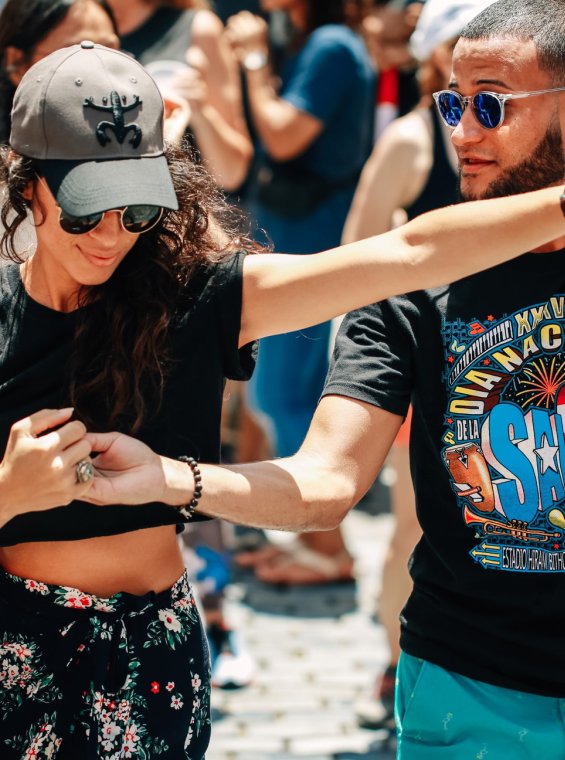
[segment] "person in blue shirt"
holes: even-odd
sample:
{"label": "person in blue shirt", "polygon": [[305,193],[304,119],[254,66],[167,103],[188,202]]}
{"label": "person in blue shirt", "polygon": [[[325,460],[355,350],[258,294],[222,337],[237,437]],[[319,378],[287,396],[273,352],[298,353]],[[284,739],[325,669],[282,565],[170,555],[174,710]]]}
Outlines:
{"label": "person in blue shirt", "polygon": [[[242,12],[228,21],[228,34],[245,73],[252,124],[258,139],[256,166],[247,201],[253,217],[273,242],[276,251],[312,253],[338,245],[359,174],[371,150],[375,84],[375,74],[362,38],[347,26],[344,0],[261,0],[263,12],[284,12],[288,20],[288,37],[282,55],[270,55],[267,22],[248,12]],[[329,322],[301,331],[262,340],[257,373],[249,388],[250,407],[266,416],[271,423],[274,452],[280,457],[294,453],[302,442],[321,392],[328,365]],[[351,574],[351,558],[347,557],[346,576]],[[279,582],[279,567],[272,582]]]}

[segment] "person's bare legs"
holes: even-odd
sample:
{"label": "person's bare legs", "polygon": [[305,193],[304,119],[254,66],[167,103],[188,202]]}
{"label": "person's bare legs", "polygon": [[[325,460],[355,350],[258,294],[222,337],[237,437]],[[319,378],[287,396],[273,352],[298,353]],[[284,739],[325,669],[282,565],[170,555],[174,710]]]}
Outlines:
{"label": "person's bare legs", "polygon": [[272,445],[269,434],[262,419],[255,413],[251,411],[246,400],[246,393],[243,384],[232,382],[231,387],[233,391],[238,393],[239,413],[237,428],[237,441],[234,452],[234,463],[243,463],[268,459],[273,456]]}
{"label": "person's bare legs", "polygon": [[289,546],[282,548],[272,556],[266,556],[255,565],[255,574],[258,579],[267,583],[289,585],[306,585],[350,581],[354,579],[354,561],[345,544],[341,528],[337,526],[334,530],[308,532],[299,534],[294,542]]}
{"label": "person's bare legs", "polygon": [[[306,585],[314,583],[349,580],[353,578],[353,560],[346,547],[340,527],[329,531],[318,531],[299,534],[293,548],[267,543],[263,546],[249,551],[238,551],[233,561],[240,567],[255,568],[256,577],[268,583],[295,585]],[[253,461],[272,457],[272,445],[262,417],[247,407],[244,390],[240,395],[238,438],[234,461],[239,462]]]}
{"label": "person's bare legs", "polygon": [[383,674],[378,676],[373,695],[358,702],[356,708],[358,722],[362,727],[376,729],[387,728],[394,731],[394,695],[396,675],[396,668],[400,654],[399,640],[400,634],[399,615],[412,590],[412,582],[408,570],[409,557],[421,534],[421,530],[416,518],[414,493],[410,473],[408,444],[404,442],[395,444],[389,456],[389,463],[396,473],[396,480],[391,492],[392,512],[395,518],[394,532],[391,537],[383,568],[381,591],[378,602],[379,620],[385,629],[389,650],[389,663]]}
{"label": "person's bare legs", "polygon": [[379,601],[379,619],[385,629],[389,646],[391,663],[397,663],[400,654],[399,641],[400,632],[399,615],[412,590],[412,582],[408,570],[408,562],[411,552],[421,536],[421,530],[416,517],[414,493],[410,474],[408,446],[396,444],[391,451],[390,462],[396,473],[396,481],[392,491],[392,510],[395,520],[395,525],[383,568],[381,591]]}
{"label": "person's bare legs", "polygon": [[309,549],[331,556],[335,556],[347,550],[341,529],[342,528],[338,527],[332,530],[307,532],[300,534],[301,540]]}

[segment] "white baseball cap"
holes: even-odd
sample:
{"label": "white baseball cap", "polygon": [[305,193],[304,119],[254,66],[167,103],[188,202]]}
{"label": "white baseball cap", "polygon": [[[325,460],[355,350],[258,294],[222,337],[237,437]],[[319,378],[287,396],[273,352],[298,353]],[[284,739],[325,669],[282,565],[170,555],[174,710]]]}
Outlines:
{"label": "white baseball cap", "polygon": [[435,48],[442,43],[457,38],[468,23],[496,0],[427,0],[424,6],[414,31],[410,39],[410,48],[415,58],[421,62],[429,60]]}

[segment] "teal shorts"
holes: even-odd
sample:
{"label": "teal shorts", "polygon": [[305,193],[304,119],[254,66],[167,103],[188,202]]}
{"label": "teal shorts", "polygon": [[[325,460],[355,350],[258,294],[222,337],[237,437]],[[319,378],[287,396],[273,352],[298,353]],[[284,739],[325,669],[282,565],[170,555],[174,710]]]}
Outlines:
{"label": "teal shorts", "polygon": [[565,699],[540,696],[486,684],[446,670],[427,661],[402,653],[398,666],[397,675],[395,713],[398,736],[398,760],[565,760]]}

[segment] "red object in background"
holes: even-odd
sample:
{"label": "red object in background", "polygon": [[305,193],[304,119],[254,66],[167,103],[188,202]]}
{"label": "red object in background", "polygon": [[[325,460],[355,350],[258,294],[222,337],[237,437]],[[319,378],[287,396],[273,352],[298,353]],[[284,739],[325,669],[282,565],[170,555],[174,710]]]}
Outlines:
{"label": "red object in background", "polygon": [[374,132],[374,142],[376,142],[382,133],[391,122],[398,117],[399,113],[400,93],[400,76],[398,70],[394,69],[389,69],[379,73],[376,91],[375,117]]}
{"label": "red object in background", "polygon": [[377,106],[386,103],[398,106],[400,93],[399,74],[398,70],[394,69],[390,69],[379,73],[376,97]]}

